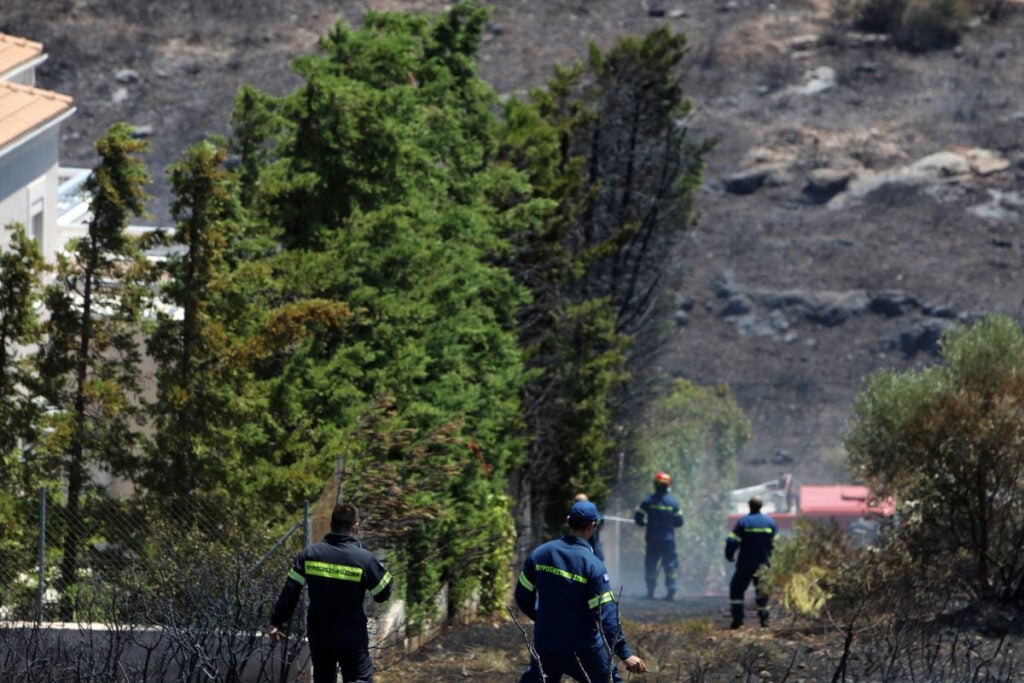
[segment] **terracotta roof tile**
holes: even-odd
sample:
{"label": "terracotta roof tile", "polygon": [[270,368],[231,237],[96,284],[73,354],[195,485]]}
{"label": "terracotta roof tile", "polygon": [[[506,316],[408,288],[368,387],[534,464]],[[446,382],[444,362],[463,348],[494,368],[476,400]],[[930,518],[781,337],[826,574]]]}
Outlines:
{"label": "terracotta roof tile", "polygon": [[40,89],[4,81],[0,81],[0,148],[4,147],[36,129],[72,110],[72,97]]}
{"label": "terracotta roof tile", "polygon": [[19,66],[27,63],[43,55],[43,47],[41,43],[0,33],[0,75],[5,74]]}

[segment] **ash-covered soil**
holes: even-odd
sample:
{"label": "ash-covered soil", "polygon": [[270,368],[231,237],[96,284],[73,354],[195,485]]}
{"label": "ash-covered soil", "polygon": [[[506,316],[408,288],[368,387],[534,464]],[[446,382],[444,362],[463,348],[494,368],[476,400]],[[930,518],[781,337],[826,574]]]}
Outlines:
{"label": "ash-covered soil", "polygon": [[[515,681],[528,666],[530,657],[526,638],[532,639],[532,623],[524,616],[519,621],[508,618],[453,625],[445,630],[442,637],[426,640],[418,650],[410,653],[382,652],[378,658],[378,672],[374,679],[384,683],[438,683],[450,681]],[[735,631],[728,630],[728,599],[724,596],[684,596],[672,602],[660,600],[623,599],[619,606],[627,639],[634,650],[648,662],[649,679],[637,674],[626,680],[684,680],[657,669],[669,669],[671,663],[682,659],[676,648],[653,636],[659,624],[678,623],[688,619],[707,619],[711,624],[708,638],[771,638],[784,629],[760,629],[753,611],[749,615],[750,627]],[[620,673],[626,674],[620,663]]]}

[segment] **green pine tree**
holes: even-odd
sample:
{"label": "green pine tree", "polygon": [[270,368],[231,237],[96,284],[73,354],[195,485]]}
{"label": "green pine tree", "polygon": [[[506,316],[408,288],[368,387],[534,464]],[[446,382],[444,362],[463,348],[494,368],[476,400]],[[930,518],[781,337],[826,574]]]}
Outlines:
{"label": "green pine tree", "polygon": [[[254,335],[254,347],[266,351],[254,364],[254,376],[267,403],[257,438],[272,460],[265,481],[278,494],[297,502],[327,484],[340,455],[345,461],[342,495],[376,508],[403,503],[420,512],[418,533],[389,538],[398,556],[416,557],[403,584],[413,605],[426,605],[443,581],[465,596],[482,586],[487,595],[498,596],[504,576],[489,570],[508,549],[505,487],[508,473],[521,462],[519,395],[523,365],[515,331],[515,315],[524,293],[500,262],[510,248],[503,236],[534,216],[512,197],[525,192],[521,174],[492,164],[495,150],[494,92],[476,76],[473,61],[486,13],[467,2],[435,17],[370,13],[357,31],[338,24],[322,42],[320,54],[302,57],[295,66],[306,83],[289,96],[265,104],[279,125],[262,136],[270,151],[258,174],[255,221],[280,237],[284,250],[265,261],[277,290],[262,292],[263,307],[281,322],[299,307],[345,306],[345,314],[306,331],[286,346],[273,344],[274,335]],[[451,554],[451,548],[475,545],[493,549],[466,564]],[[382,471],[390,474],[387,497],[369,494]],[[288,480],[272,470],[287,466]]]}
{"label": "green pine tree", "polygon": [[511,236],[518,248],[512,268],[533,296],[520,313],[521,338],[532,373],[524,395],[524,409],[531,436],[528,464],[516,485],[517,515],[521,534],[538,543],[546,533],[542,525],[559,526],[574,492],[584,490],[600,503],[609,495],[618,467],[613,456],[631,447],[629,426],[639,421],[645,403],[658,393],[651,385],[664,380],[652,373],[650,361],[664,335],[664,300],[671,287],[671,265],[680,237],[694,221],[693,199],[699,185],[707,144],[690,144],[677,121],[690,110],[679,83],[679,65],[686,47],[683,37],[659,28],[641,40],[623,39],[606,54],[593,47],[588,63],[558,68],[545,89],[532,90],[528,103],[512,99],[506,106],[501,158],[528,174],[536,197],[552,200],[557,208],[548,214],[541,229]]}
{"label": "green pine tree", "polygon": [[48,317],[44,326],[45,338],[36,361],[41,394],[53,412],[47,434],[40,439],[38,450],[61,463],[64,489],[60,497],[65,517],[71,521],[64,536],[58,589],[62,594],[61,618],[72,619],[74,607],[71,590],[77,579],[91,499],[105,495],[97,489],[94,475],[97,470],[115,476],[133,472],[136,456],[140,350],[138,341],[143,314],[148,302],[148,265],[126,229],[131,216],[142,216],[147,196],[143,188],[150,179],[140,156],[147,144],[133,137],[130,126],[115,123],[95,145],[101,159],[86,184],[91,211],[86,234],[70,246],[70,253],[59,255],[55,279],[45,290],[45,305]]}
{"label": "green pine tree", "polygon": [[27,521],[37,518],[38,488],[50,482],[53,473],[47,470],[34,452],[43,406],[36,398],[27,351],[39,342],[40,322],[35,310],[41,287],[41,276],[45,269],[38,243],[27,236],[23,225],[12,224],[5,227],[9,235],[9,248],[0,251],[0,435],[0,582],[0,603],[14,609],[27,603],[28,594],[19,590],[17,576],[28,572],[36,560],[38,528]]}
{"label": "green pine tree", "polygon": [[240,419],[234,390],[246,373],[227,319],[238,311],[231,303],[228,255],[233,238],[240,232],[241,212],[232,175],[222,167],[227,155],[225,147],[209,141],[196,144],[187,151],[183,160],[170,167],[170,181],[175,197],[171,210],[176,225],[168,240],[169,254],[161,268],[164,276],[160,286],[162,308],[156,312],[156,322],[146,346],[156,365],[156,400],[149,404],[153,433],[149,457],[140,478],[149,491],[175,496],[225,490],[239,463],[232,437]]}

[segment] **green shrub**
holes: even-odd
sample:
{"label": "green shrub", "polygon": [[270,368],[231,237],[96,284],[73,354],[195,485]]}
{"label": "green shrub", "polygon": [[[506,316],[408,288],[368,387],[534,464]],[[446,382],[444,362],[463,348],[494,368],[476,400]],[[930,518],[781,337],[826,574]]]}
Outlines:
{"label": "green shrub", "polygon": [[837,524],[803,519],[799,521],[796,533],[778,541],[771,565],[764,573],[772,604],[781,608],[783,615],[825,621],[840,628],[877,629],[882,633],[893,620],[909,620],[927,624],[937,615],[954,613],[968,604],[969,592],[962,579],[969,558],[966,553],[931,553],[925,558],[907,542],[914,542],[899,528],[887,530],[875,545],[856,545],[849,534]]}
{"label": "green shrub", "polygon": [[832,586],[839,579],[840,568],[853,550],[848,536],[835,524],[817,523],[810,520],[800,519],[794,536],[784,537],[777,541],[771,567],[763,573],[773,602],[782,606],[786,612],[803,616],[818,617],[832,595]]}
{"label": "green shrub", "polygon": [[721,586],[723,581],[721,555],[725,532],[723,525],[728,509],[727,491],[734,487],[736,455],[750,438],[750,422],[726,386],[703,387],[684,380],[676,380],[667,395],[654,402],[647,410],[644,424],[637,430],[636,463],[644,463],[636,469],[642,470],[645,488],[652,472],[662,468],[673,475],[673,494],[683,503],[686,522],[679,535],[680,548],[687,548],[687,560],[681,563],[678,579],[682,591],[703,591],[709,586]]}
{"label": "green shrub", "polygon": [[1024,356],[1024,329],[1012,318],[999,315],[947,331],[940,344],[942,363],[903,374],[885,371],[871,375],[854,403],[852,427],[845,440],[851,466],[861,480],[870,481],[874,489],[895,496],[901,521],[900,534],[908,553],[920,565],[930,567],[956,560],[949,570],[962,577],[979,601],[1024,604],[1024,567],[1020,560],[1021,539],[1024,535],[1024,490],[1020,475],[1024,468]]}
{"label": "green shrub", "polygon": [[899,46],[912,51],[924,51],[956,46],[966,26],[971,14],[967,0],[928,0],[924,2],[912,2],[908,4],[901,23],[893,33],[895,43]]}
{"label": "green shrub", "polygon": [[903,18],[908,8],[909,0],[860,0],[854,3],[853,14],[853,24],[859,30],[868,32],[893,34],[897,31],[903,22]]}
{"label": "green shrub", "polygon": [[896,46],[912,51],[923,51],[950,47],[957,44],[975,8],[973,0],[861,0],[841,1],[833,3],[833,17],[839,22],[852,24],[857,30],[891,35]]}

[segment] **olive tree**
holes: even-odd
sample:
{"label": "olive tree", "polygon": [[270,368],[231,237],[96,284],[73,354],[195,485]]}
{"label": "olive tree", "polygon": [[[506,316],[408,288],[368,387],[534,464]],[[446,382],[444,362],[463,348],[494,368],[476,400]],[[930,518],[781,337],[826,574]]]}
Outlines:
{"label": "olive tree", "polygon": [[853,467],[882,492],[896,495],[904,543],[922,567],[955,561],[970,596],[975,599],[1019,602],[1024,596],[1024,558],[1019,551],[1024,542],[1024,333],[1018,323],[1004,316],[991,316],[972,325],[951,329],[941,341],[942,364],[908,373],[882,372],[872,375],[854,405],[855,422],[846,442]]}

